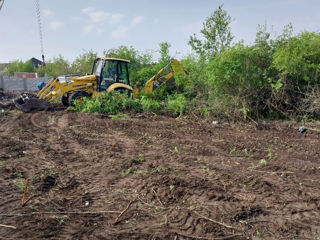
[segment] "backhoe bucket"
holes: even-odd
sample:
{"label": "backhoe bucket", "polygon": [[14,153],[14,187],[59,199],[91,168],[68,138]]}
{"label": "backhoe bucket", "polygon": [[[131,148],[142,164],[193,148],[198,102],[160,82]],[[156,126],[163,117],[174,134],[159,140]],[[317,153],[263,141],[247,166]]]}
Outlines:
{"label": "backhoe bucket", "polygon": [[47,100],[37,98],[35,95],[27,94],[22,94],[20,98],[14,99],[13,101],[16,107],[25,113],[27,113],[31,112],[32,109],[43,110],[47,111],[48,110],[50,106]]}

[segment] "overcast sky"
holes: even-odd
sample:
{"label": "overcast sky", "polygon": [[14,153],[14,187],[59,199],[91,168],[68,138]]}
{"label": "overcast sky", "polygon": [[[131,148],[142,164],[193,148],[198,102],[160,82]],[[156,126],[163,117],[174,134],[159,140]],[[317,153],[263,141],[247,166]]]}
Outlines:
{"label": "overcast sky", "polygon": [[[229,13],[233,20],[231,27],[236,41],[243,40],[248,44],[253,43],[258,24],[267,24],[275,36],[280,33],[284,25],[292,23],[296,33],[306,30],[311,31],[320,31],[320,0],[227,0],[221,1],[213,0],[91,0],[40,0],[44,47],[46,58],[49,59],[60,54],[71,61],[83,51],[92,49],[100,54],[106,49],[113,48],[121,45],[132,46],[140,51],[156,51],[159,42],[166,41],[172,45],[170,54],[174,57],[180,58],[192,52],[187,43],[190,36],[194,33],[198,34],[204,21],[220,4],[224,4],[224,8]],[[0,13],[0,63],[18,59],[26,60],[32,57],[41,58],[37,21],[34,0],[6,0]]]}

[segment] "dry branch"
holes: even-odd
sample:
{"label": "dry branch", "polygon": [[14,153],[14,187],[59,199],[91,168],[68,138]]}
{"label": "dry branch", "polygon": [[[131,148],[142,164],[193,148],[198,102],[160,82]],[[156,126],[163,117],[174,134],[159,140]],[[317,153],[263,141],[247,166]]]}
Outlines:
{"label": "dry branch", "polygon": [[0,227],[8,228],[16,230],[15,229],[17,228],[14,226],[1,224],[0,223]]}
{"label": "dry branch", "polygon": [[27,194],[28,186],[29,179],[27,178],[25,182],[25,184],[24,193],[21,201],[21,205],[24,206],[25,202],[26,194]]}
{"label": "dry branch", "polygon": [[180,233],[176,233],[176,234],[187,238],[196,239],[211,240],[223,240],[232,239],[238,236],[241,236],[237,234],[236,235],[232,235],[221,237],[216,237],[216,238],[214,237],[210,238],[206,237],[202,237],[191,235],[187,235]]}
{"label": "dry branch", "polygon": [[112,213],[120,213],[120,211],[100,211],[84,212],[75,212],[77,211],[71,212],[60,212],[56,211],[58,212],[34,212],[23,214],[2,214],[1,212],[0,216],[26,216],[42,214],[62,214],[66,215],[71,214],[95,214]]}
{"label": "dry branch", "polygon": [[239,230],[233,227],[217,221],[209,218],[198,213],[199,212],[193,211],[195,214],[207,220],[217,224],[225,227],[231,229],[238,230],[239,232]]}
{"label": "dry branch", "polygon": [[164,205],[158,196],[155,190],[152,188],[152,190],[154,193],[157,199],[162,206],[163,208],[164,206]]}
{"label": "dry branch", "polygon": [[131,205],[135,200],[135,199],[131,201],[130,202],[127,206],[119,215],[116,219],[115,218],[114,224],[116,224],[120,221],[119,220],[124,213],[128,210]]}

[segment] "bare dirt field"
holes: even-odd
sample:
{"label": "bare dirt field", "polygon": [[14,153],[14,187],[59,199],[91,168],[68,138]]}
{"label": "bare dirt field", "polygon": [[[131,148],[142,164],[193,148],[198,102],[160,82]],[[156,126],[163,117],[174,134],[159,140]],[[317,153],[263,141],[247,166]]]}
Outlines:
{"label": "bare dirt field", "polygon": [[[2,96],[0,108],[0,225],[0,239],[209,239],[320,239],[320,144],[319,123],[305,124],[309,129],[303,134],[298,132],[299,124],[290,122],[275,122],[260,124],[223,123],[214,125],[211,121],[200,119],[176,119],[163,116],[137,114],[118,119],[103,115],[77,113],[68,111],[58,106],[49,112],[36,112],[25,114],[15,110],[6,97]],[[29,187],[22,207],[21,203],[27,179]]]}

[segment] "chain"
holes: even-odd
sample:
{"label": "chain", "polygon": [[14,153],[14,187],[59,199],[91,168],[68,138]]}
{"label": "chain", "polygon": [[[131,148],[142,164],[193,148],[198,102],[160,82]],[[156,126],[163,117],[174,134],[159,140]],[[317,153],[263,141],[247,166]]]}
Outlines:
{"label": "chain", "polygon": [[45,63],[44,58],[44,49],[43,42],[42,29],[41,16],[40,9],[39,0],[35,0],[35,3],[37,18],[39,31],[40,43],[42,59],[43,63]]}

